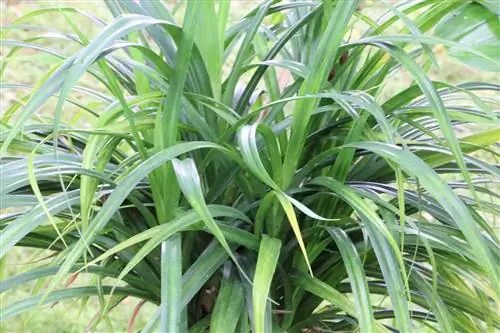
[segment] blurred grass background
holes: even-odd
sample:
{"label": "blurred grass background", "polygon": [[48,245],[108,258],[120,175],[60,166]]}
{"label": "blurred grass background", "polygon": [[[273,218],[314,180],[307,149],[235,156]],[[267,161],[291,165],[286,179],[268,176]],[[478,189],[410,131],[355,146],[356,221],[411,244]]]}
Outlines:
{"label": "blurred grass background", "polygon": [[[39,311],[31,312],[0,324],[0,333],[24,332],[28,333],[51,332],[83,332],[99,308],[98,299],[90,299],[82,308],[81,302],[64,302],[48,307],[41,307]],[[78,1],[32,1],[0,0],[0,22],[2,27],[8,26],[20,17],[32,11],[58,6],[75,8],[89,12],[107,22],[113,18],[101,0]],[[45,56],[34,50],[27,49],[22,51],[23,57],[16,57],[15,63],[6,57],[10,48],[0,45],[0,60],[10,62],[1,80],[34,85],[42,78],[54,63],[52,58]],[[500,83],[499,74],[481,72],[468,67],[447,56],[443,47],[434,48],[440,67],[433,66],[430,70],[430,74],[433,79],[450,83],[457,83],[465,81],[481,81]],[[36,267],[42,258],[47,257],[51,253],[26,249],[18,249],[8,255],[0,265],[3,279]],[[110,318],[116,332],[126,332],[128,322],[139,300],[128,298],[110,313]],[[37,17],[25,23],[47,26],[63,31],[71,31],[63,14],[52,14]],[[14,291],[0,295],[0,308],[29,296],[35,291],[39,292],[43,286],[28,285]],[[389,95],[408,86],[412,80],[407,71],[401,70],[396,73],[384,89],[385,94]],[[375,19],[386,11],[389,5],[396,2],[392,1],[364,1],[361,11]],[[27,91],[2,89],[0,93],[0,110],[5,110],[13,102],[25,96]],[[249,11],[259,1],[232,0],[231,13],[233,19],[237,19]],[[77,26],[91,39],[101,28],[79,15],[70,15],[71,19],[75,18]],[[53,40],[40,43],[65,55],[71,54],[77,50],[73,47],[68,47],[68,43]],[[155,310],[154,306],[146,304],[141,310],[137,318],[135,327],[142,327]],[[5,38],[13,40],[22,40],[33,35],[26,29],[9,31]],[[75,286],[82,285],[90,278],[81,274],[73,284]],[[84,77],[80,82],[82,86],[96,83]],[[71,106],[66,104],[65,115],[72,117]],[[104,321],[95,331],[108,331]],[[362,31],[353,30],[352,39],[358,38]],[[72,119],[84,126],[86,119]],[[43,109],[37,115],[43,118]],[[75,98],[85,98],[76,93]],[[51,102],[46,107],[50,113]],[[173,1],[167,1],[171,7]],[[491,96],[498,100],[498,96]]]}

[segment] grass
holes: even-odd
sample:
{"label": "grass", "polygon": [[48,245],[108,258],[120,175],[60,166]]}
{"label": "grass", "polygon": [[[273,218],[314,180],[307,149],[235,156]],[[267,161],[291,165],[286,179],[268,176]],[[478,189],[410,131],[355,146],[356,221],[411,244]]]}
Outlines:
{"label": "grass", "polygon": [[[487,275],[490,250],[495,257],[498,249],[496,239],[479,215],[470,220],[469,209],[485,216],[497,215],[496,206],[487,204],[490,195],[478,184],[479,195],[474,196],[466,182],[486,181],[498,172],[491,160],[497,155],[488,153],[488,148],[496,142],[499,134],[487,128],[495,125],[497,120],[488,122],[490,108],[496,108],[498,92],[494,86],[479,94],[485,104],[471,103],[470,98],[445,102],[446,112],[451,112],[452,124],[430,112],[440,108],[430,96],[443,93],[428,87],[426,95],[419,91],[407,102],[404,90],[415,83],[415,76],[423,73],[419,67],[395,70],[390,76],[382,70],[378,75],[375,66],[383,66],[389,58],[379,59],[371,70],[368,60],[348,68],[341,78],[351,83],[344,86],[337,77],[331,87],[348,94],[336,96],[337,105],[320,94],[326,89],[323,84],[330,71],[329,59],[313,58],[314,52],[299,54],[300,45],[289,44],[293,60],[311,65],[299,94],[311,94],[315,99],[294,101],[274,110],[264,121],[270,126],[239,126],[237,140],[227,140],[215,129],[226,130],[231,116],[223,107],[215,106],[216,116],[200,103],[191,114],[184,110],[181,119],[177,113],[185,101],[177,97],[184,91],[191,98],[210,97],[236,109],[245,125],[253,122],[243,104],[232,105],[233,95],[230,90],[238,83],[250,83],[253,72],[243,76],[230,69],[257,61],[251,45],[266,52],[274,43],[261,40],[264,35],[257,34],[253,44],[243,41],[220,67],[207,67],[209,83],[197,74],[183,69],[182,63],[178,63],[168,87],[153,87],[146,83],[140,72],[129,73],[136,83],[116,80],[121,73],[107,60],[94,67],[105,79],[102,84],[86,73],[79,81],[80,85],[111,95],[121,109],[116,109],[126,131],[111,127],[110,138],[101,140],[102,136],[83,135],[86,154],[92,155],[92,146],[107,150],[105,142],[116,136],[129,135],[127,142],[121,142],[114,153],[110,152],[113,163],[125,169],[118,174],[106,173],[119,184],[124,184],[139,167],[134,161],[143,159],[160,166],[160,156],[154,161],[151,156],[155,152],[177,148],[195,161],[195,165],[188,159],[163,166],[152,173],[138,173],[140,181],[149,174],[149,185],[131,183],[136,201],[126,202],[134,208],[129,211],[121,209],[121,214],[105,217],[101,191],[108,191],[84,176],[62,177],[62,181],[71,189],[82,189],[82,202],[74,207],[84,215],[65,212],[55,215],[56,222],[68,229],[66,237],[79,249],[64,253],[55,260],[64,265],[52,281],[38,282],[35,293],[62,285],[68,276],[64,270],[74,263],[88,262],[91,258],[81,258],[84,248],[73,239],[75,216],[85,235],[99,220],[119,228],[122,219],[138,219],[138,224],[123,232],[131,238],[161,227],[164,232],[186,213],[199,214],[204,225],[194,224],[191,231],[182,231],[182,238],[174,236],[163,243],[165,250],[160,263],[159,242],[150,247],[144,261],[151,271],[161,272],[162,295],[149,295],[150,302],[141,310],[135,327],[143,327],[154,312],[157,304],[169,299],[160,318],[165,331],[185,330],[176,325],[190,325],[194,332],[197,322],[201,330],[210,325],[220,331],[245,330],[245,311],[241,312],[243,302],[253,301],[253,325],[269,330],[271,325],[316,331],[321,324],[330,329],[380,328],[380,323],[401,328],[424,329],[424,323],[443,329],[452,325],[467,330],[481,330],[487,325],[495,325],[498,319],[487,310],[494,299],[494,271]],[[40,311],[31,311],[1,324],[4,332],[52,330],[61,331],[83,331],[104,302],[94,297],[82,306],[80,301],[63,301],[52,309],[45,307]],[[428,72],[429,78],[451,84],[473,81],[498,84],[498,74],[474,70],[447,56],[444,47],[432,46],[440,66],[432,66]],[[38,85],[48,69],[59,62],[38,52],[26,51],[9,60],[2,81]],[[198,268],[196,258],[204,253],[216,259],[216,243],[220,244],[232,261],[213,261],[215,271],[208,281],[193,283],[193,298],[188,307],[189,320],[182,320],[184,315],[177,305],[183,296],[178,293],[182,274]],[[315,20],[323,25],[324,43],[299,34],[295,38],[304,44],[302,50],[320,49],[335,56],[338,43],[344,43],[338,32],[343,29],[354,41],[359,39],[367,27],[358,22],[351,31],[337,19],[339,26],[331,28],[334,33],[328,38],[327,21]],[[29,20],[34,23],[77,34],[88,40],[99,38],[102,29],[77,15],[77,25],[72,27],[63,15],[55,14]],[[175,102],[166,104],[163,117],[157,110],[138,131],[128,119],[127,108],[135,107],[129,97],[137,95],[149,98],[144,107],[161,105],[158,92]],[[44,256],[37,251],[12,249],[4,259],[4,276],[10,277],[49,263],[49,259],[36,264],[19,265],[11,263],[28,262]],[[115,331],[125,331],[138,299],[130,297],[125,299],[98,325],[97,330],[109,330],[111,322]],[[65,103],[60,123],[70,128],[89,129],[103,127],[92,115],[81,112],[81,108]],[[267,94],[251,107],[255,110],[262,104],[281,99],[282,87],[272,86],[284,71],[267,69],[265,78],[256,85],[267,89]],[[186,18],[184,29],[192,35],[203,56],[221,60],[213,45],[203,45],[204,32]],[[53,112],[59,107],[56,99],[42,105],[29,121],[36,126],[57,123]],[[446,281],[439,284],[438,300],[447,304],[419,302],[416,294],[407,298],[400,293],[408,288],[430,297],[433,293],[437,275]],[[36,284],[30,283],[2,295],[2,307],[29,296]],[[39,44],[69,56],[82,47],[43,38]],[[89,11],[108,21],[112,18],[103,3],[70,3],[74,7]],[[2,90],[2,110],[9,109],[25,96],[26,90]],[[384,101],[398,101],[392,110],[408,120],[423,121],[423,128],[414,123],[405,124],[392,116],[380,116],[377,106],[390,107]],[[71,92],[70,96],[82,105],[104,112],[107,106],[84,93]],[[201,140],[214,142],[198,146],[217,147],[214,143],[223,143],[225,154],[201,152],[186,153],[196,144],[188,142]],[[7,13],[20,15],[49,5],[30,2],[21,2],[6,8]],[[145,280],[132,286],[149,290],[144,284],[156,284],[156,278],[139,267],[128,274]],[[124,269],[133,268],[111,256],[112,246],[105,246],[101,258],[107,257],[101,264]],[[203,59],[190,59],[191,47],[183,38],[178,55],[188,63],[196,63],[203,70]],[[257,3],[247,1],[244,6],[232,6],[229,27]],[[488,164],[490,174],[475,174],[469,160],[473,155]],[[372,114],[345,122],[350,108],[337,108],[347,103]],[[401,143],[400,135],[411,141],[411,152],[402,152],[380,143]],[[118,188],[104,208],[116,213],[123,199]],[[51,134],[47,132],[46,143],[32,136],[23,138],[24,142],[50,150]],[[368,17],[377,18],[383,11],[382,6],[367,3],[362,10]],[[81,274],[72,286],[91,286],[97,283],[92,274]],[[348,92],[360,89],[375,96],[374,102],[367,104],[355,94],[351,96]],[[225,224],[242,213],[252,221],[252,226],[237,223],[230,227]],[[336,116],[313,115],[320,100],[324,108],[334,108]],[[71,144],[71,140],[80,141],[82,137],[69,131],[65,133],[71,151],[81,153],[78,147]],[[31,34],[21,29],[8,34],[8,40],[24,40]],[[474,257],[473,250],[485,255],[477,266],[456,256]],[[45,233],[51,237],[56,248],[63,249],[48,220]],[[17,137],[9,151],[12,155],[29,156],[18,145]],[[428,243],[431,236],[450,243],[450,249],[444,251],[438,244]],[[232,211],[218,212],[216,207],[205,206],[205,201],[236,208]],[[291,120],[284,135],[275,128],[289,114]],[[483,246],[477,228],[490,235],[495,242]],[[145,55],[133,54],[118,51],[116,55],[131,62],[130,56],[141,61]],[[423,97],[429,104],[411,111],[409,103]],[[320,157],[329,151],[339,155],[330,169],[328,160]],[[370,304],[388,309],[377,312],[377,322],[366,306]],[[472,310],[453,303],[453,297],[473,303]],[[45,200],[54,193],[54,189],[40,182]],[[28,169],[26,177],[32,188],[37,186],[29,172],[40,173],[42,169]],[[227,327],[227,316],[233,318],[242,315],[237,327]],[[348,74],[357,75],[364,70],[372,80],[358,81]],[[474,111],[460,117],[452,110],[464,106]],[[268,303],[268,296],[286,307],[284,315],[279,314],[282,308]],[[134,245],[131,249],[135,263],[139,263],[139,247]],[[396,33],[405,26],[398,21],[387,33]],[[405,311],[409,306],[416,311],[410,324]],[[297,308],[312,312],[310,321],[299,312],[294,313]],[[401,275],[387,273],[387,267],[400,267]],[[436,175],[444,165],[452,169],[451,174]],[[319,134],[338,122],[332,135]],[[303,80],[298,76],[289,77],[288,86]],[[195,8],[188,8],[188,15],[201,19]],[[8,122],[9,132],[18,119],[17,113]],[[358,48],[363,55],[376,57],[363,46]],[[218,298],[206,301],[210,290],[215,290]],[[211,128],[204,127],[197,114],[202,114]],[[357,323],[353,325],[344,313],[358,317]],[[333,218],[330,222],[322,222],[316,214]],[[123,237],[110,229],[109,234],[123,242]],[[3,226],[16,223],[6,215]],[[429,59],[416,57],[421,68]],[[425,145],[441,153],[427,151],[417,145]],[[415,193],[420,193],[426,201],[415,201]],[[183,9],[176,14],[180,23],[184,18]],[[59,174],[50,180],[57,189]],[[245,46],[249,47],[248,54],[237,55]],[[479,282],[479,290],[474,291],[468,286]],[[306,162],[315,158],[322,168]],[[108,278],[104,280],[110,287],[117,281]],[[266,17],[263,22],[269,26],[274,18]],[[295,300],[291,300],[286,288],[295,293]],[[164,271],[166,263],[178,268]],[[106,162],[106,156],[95,155],[96,159]],[[340,322],[328,323],[329,318],[340,318]],[[457,237],[467,247],[451,241]],[[285,30],[276,32],[275,38],[282,37]],[[415,271],[419,272],[410,279],[405,275]],[[157,227],[155,221],[171,221]],[[300,174],[304,167],[312,167],[307,173]],[[438,209],[429,204],[433,196]],[[275,59],[279,61],[288,56],[284,53]],[[389,186],[383,191],[372,186]],[[35,246],[28,237],[25,245]],[[336,15],[343,16],[348,5]],[[342,144],[346,147],[341,151],[334,150]],[[156,209],[147,213],[154,201]],[[130,41],[136,41],[138,36],[130,35]],[[364,240],[367,236],[370,240],[370,249]],[[198,174],[201,178],[201,187],[197,186]],[[398,222],[408,228],[402,232]],[[437,137],[423,134],[424,129]],[[319,226],[328,227],[318,234]],[[340,269],[342,273],[338,276],[331,275]],[[289,195],[299,199],[300,203],[290,199]],[[253,279],[253,288],[245,283]],[[410,136],[410,131],[417,131],[417,136]],[[457,271],[468,274],[463,279]],[[419,242],[424,243],[425,251],[419,247]],[[376,157],[373,153],[385,158],[387,162]],[[185,142],[186,146],[176,145],[179,141]],[[274,323],[267,320],[272,313]],[[159,46],[150,46],[157,53]],[[25,193],[34,196],[28,187]],[[426,188],[421,193],[417,185]],[[380,319],[387,314],[391,319]],[[229,78],[224,85],[222,77]],[[479,140],[470,133],[479,134]],[[301,205],[306,204],[314,213]],[[313,294],[322,297],[323,303]],[[306,274],[311,269],[314,276]],[[458,199],[456,192],[464,196]],[[438,324],[431,323],[437,317]],[[391,128],[396,127],[396,136]]]}
{"label": "grass", "polygon": [[[50,308],[45,309],[41,311],[32,311],[7,322],[2,324],[1,331],[6,333],[17,332],[81,332],[85,330],[95,315],[99,305],[97,299],[90,299],[87,305],[83,309],[78,302],[70,301],[64,301]],[[24,249],[20,249],[10,254],[6,257],[6,276],[12,276],[21,272],[39,266],[32,263],[33,257],[37,258],[44,257],[37,251],[32,251]],[[126,300],[109,315],[117,332],[125,332],[127,329],[127,325],[134,309],[140,300],[131,298]],[[35,284],[34,282],[8,293],[2,296],[2,307],[18,300],[30,297]],[[148,314],[154,312],[154,306],[150,305],[145,305],[140,314],[136,322],[138,326],[143,326],[147,321]],[[83,275],[78,278],[73,284],[73,286],[81,286],[91,281],[90,277]],[[46,311],[50,311],[50,316]]]}

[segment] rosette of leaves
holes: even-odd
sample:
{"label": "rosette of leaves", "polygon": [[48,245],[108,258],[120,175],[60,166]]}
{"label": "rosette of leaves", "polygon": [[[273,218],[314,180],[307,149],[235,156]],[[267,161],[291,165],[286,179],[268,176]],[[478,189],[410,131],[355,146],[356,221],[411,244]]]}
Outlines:
{"label": "rosette of leaves", "polygon": [[[25,95],[4,110],[1,120],[1,217],[0,254],[3,259],[16,246],[51,250],[50,261],[2,281],[2,293],[36,281],[34,296],[2,307],[0,318],[6,323],[20,313],[40,307],[50,315],[49,303],[78,299],[85,305],[89,297],[97,297],[101,308],[89,328],[111,329],[108,313],[129,296],[158,306],[146,327],[133,327],[136,309],[129,330],[172,332],[368,332],[432,330],[443,332],[477,332],[499,328],[500,320],[494,309],[499,296],[498,241],[492,221],[499,209],[496,200],[498,117],[491,94],[498,94],[499,85],[489,82],[466,82],[456,85],[431,80],[426,70],[435,63],[434,46],[441,45],[470,64],[488,70],[498,70],[498,59],[490,51],[498,30],[485,43],[473,44],[467,34],[492,28],[493,6],[467,1],[435,1],[401,2],[375,21],[358,9],[359,1],[288,2],[264,1],[238,20],[229,20],[233,1],[191,1],[168,7],[160,1],[105,1],[115,19],[108,23],[73,8],[51,8],[30,13],[2,30],[3,44],[9,47],[8,59],[21,58],[23,49],[36,49],[52,66],[35,86],[3,81],[2,89],[20,89]],[[64,15],[69,31],[56,31],[51,27],[28,25],[39,15]],[[412,83],[387,96],[382,92],[400,68],[412,75]],[[72,18],[79,16],[103,28],[97,36],[86,36]],[[26,41],[8,39],[10,32],[24,28],[33,33]],[[43,41],[54,38],[69,46],[61,51],[49,48]],[[75,288],[70,282],[83,276],[91,276],[90,282]],[[475,29],[459,18],[473,10]]]}

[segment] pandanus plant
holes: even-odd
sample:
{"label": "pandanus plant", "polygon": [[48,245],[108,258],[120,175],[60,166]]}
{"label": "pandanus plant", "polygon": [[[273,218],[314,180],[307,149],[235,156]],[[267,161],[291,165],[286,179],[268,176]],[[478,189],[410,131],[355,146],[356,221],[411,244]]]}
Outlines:
{"label": "pandanus plant", "polygon": [[[499,248],[493,218],[499,211],[495,148],[500,134],[494,96],[500,88],[495,82],[464,82],[456,85],[432,80],[426,72],[436,64],[436,45],[467,64],[488,71],[499,71],[498,3],[491,1],[407,1],[393,5],[377,20],[360,10],[358,1],[266,1],[238,20],[230,20],[231,6],[238,6],[237,1],[189,1],[172,6],[159,1],[105,0],[115,20],[107,24],[87,13],[71,8],[49,8],[31,13],[2,29],[3,44],[9,47],[8,59],[15,59],[27,48],[35,49],[56,63],[33,87],[13,82],[2,82],[2,89],[23,89],[25,96],[10,104],[1,116],[1,216],[0,255],[3,259],[15,246],[50,250],[51,257],[35,268],[1,280],[1,292],[37,281],[36,295],[2,307],[0,318],[5,324],[23,312],[60,301],[98,297],[100,308],[89,329],[97,329],[118,304],[130,296],[158,306],[145,327],[129,327],[142,332],[375,332],[400,331],[479,332],[499,328],[500,319],[495,310],[500,293]],[[69,32],[26,23],[40,15],[66,16]],[[411,75],[411,83],[388,94],[385,88],[402,69]],[[90,39],[71,18],[80,16],[103,29]],[[78,50],[68,55],[47,47],[43,40],[55,38]],[[40,34],[23,41],[7,38],[17,28]],[[83,275],[94,277],[85,285],[73,286]]]}

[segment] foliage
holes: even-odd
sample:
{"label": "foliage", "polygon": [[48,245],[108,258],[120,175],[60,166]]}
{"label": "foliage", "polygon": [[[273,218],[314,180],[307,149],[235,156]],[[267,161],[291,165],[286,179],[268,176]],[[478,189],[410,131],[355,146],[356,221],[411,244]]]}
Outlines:
{"label": "foliage", "polygon": [[[358,1],[290,2],[264,2],[232,25],[228,23],[231,2],[191,1],[169,9],[160,2],[105,1],[116,20],[106,26],[94,16],[67,7],[32,12],[2,31],[3,39],[13,29],[26,29],[25,22],[39,15],[65,15],[72,35],[45,27],[28,27],[51,32],[25,41],[3,40],[12,47],[7,58],[15,58],[22,48],[34,48],[59,61],[34,88],[4,81],[2,88],[30,88],[26,97],[11,106],[2,114],[1,210],[0,258],[19,245],[55,251],[50,263],[1,281],[1,293],[36,280],[35,296],[4,307],[0,312],[3,321],[36,307],[68,299],[80,299],[83,306],[93,295],[99,299],[100,313],[91,324],[91,329],[103,321],[112,329],[106,314],[127,297],[136,297],[159,306],[142,332],[157,330],[164,332],[309,332],[358,330],[362,332],[413,331],[420,324],[442,332],[494,330],[500,323],[494,308],[499,295],[498,240],[488,219],[498,213],[496,189],[489,187],[499,174],[494,148],[500,132],[493,100],[484,96],[484,92],[498,93],[500,86],[485,82],[467,82],[457,85],[432,81],[425,72],[435,61],[432,46],[441,44],[466,63],[487,70],[498,70],[498,60],[490,51],[498,40],[489,5],[464,1],[437,1],[403,2],[375,22],[357,10]],[[385,99],[383,87],[401,67],[411,73],[414,83]],[[473,27],[494,29],[487,44],[470,44],[469,34],[478,33],[459,16],[474,11]],[[43,38],[57,38],[82,47],[69,57],[43,46]],[[70,17],[80,14],[104,28],[96,38],[89,40]],[[70,287],[81,273],[94,277],[85,287]],[[360,38],[350,38],[350,31],[360,25],[368,27]],[[49,113],[38,111],[53,97],[57,102]],[[78,86],[83,75],[92,77],[93,86]],[[184,10],[182,24],[175,23],[177,10]],[[82,101],[74,97],[75,91],[89,96]],[[68,106],[78,109],[76,114],[67,115]],[[459,136],[465,128],[474,131]]]}

